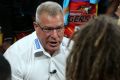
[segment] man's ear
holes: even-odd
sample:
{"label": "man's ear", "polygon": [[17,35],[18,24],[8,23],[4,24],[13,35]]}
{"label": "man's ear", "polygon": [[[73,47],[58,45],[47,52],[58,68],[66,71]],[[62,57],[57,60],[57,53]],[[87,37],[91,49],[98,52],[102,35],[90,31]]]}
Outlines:
{"label": "man's ear", "polygon": [[33,25],[35,29],[37,26],[37,24],[34,20]]}

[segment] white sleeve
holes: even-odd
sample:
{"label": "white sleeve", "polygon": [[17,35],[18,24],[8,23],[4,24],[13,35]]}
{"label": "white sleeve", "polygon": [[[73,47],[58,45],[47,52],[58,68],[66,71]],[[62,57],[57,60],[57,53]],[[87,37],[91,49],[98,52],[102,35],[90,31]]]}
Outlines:
{"label": "white sleeve", "polygon": [[9,48],[4,54],[5,57],[9,62],[11,66],[12,76],[12,80],[23,80],[23,75],[24,71],[23,73],[23,69],[22,65],[23,65],[22,59],[19,55],[18,57],[20,51],[18,50],[17,52],[17,50],[13,48]]}

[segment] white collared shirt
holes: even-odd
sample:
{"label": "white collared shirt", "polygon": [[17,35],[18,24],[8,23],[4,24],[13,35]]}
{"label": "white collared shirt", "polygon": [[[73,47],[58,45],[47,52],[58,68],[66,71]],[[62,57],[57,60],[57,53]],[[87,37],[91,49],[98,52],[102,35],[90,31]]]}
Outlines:
{"label": "white collared shirt", "polygon": [[36,32],[33,32],[33,33],[27,36],[16,42],[11,46],[8,49],[4,54],[5,58],[9,61],[12,69],[12,80],[65,80],[65,73],[66,63],[66,59],[69,53],[69,49],[67,48],[67,44],[69,40],[70,39],[68,39],[64,37],[62,42],[60,46],[60,49],[58,54],[52,56],[52,57],[45,51],[44,50],[38,39],[36,35]]}

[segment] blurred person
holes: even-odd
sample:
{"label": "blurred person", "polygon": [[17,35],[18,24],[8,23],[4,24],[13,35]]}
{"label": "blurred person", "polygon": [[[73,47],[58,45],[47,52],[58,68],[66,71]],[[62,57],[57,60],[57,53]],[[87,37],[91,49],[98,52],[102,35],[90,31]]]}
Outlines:
{"label": "blurred person", "polygon": [[109,15],[117,19],[120,17],[116,14],[120,1],[118,0],[108,0],[108,5],[106,11],[105,15],[106,14]]}
{"label": "blurred person", "polygon": [[120,25],[120,4],[119,4],[117,9],[115,13],[118,17],[118,25]]}
{"label": "blurred person", "polygon": [[117,20],[112,17],[109,17],[104,15],[100,15],[94,19],[90,20],[83,28],[74,34],[73,39],[75,43],[74,44],[70,53],[70,54],[67,59],[66,78],[66,80],[120,80],[120,28],[117,24]]}
{"label": "blurred person", "polygon": [[9,63],[1,53],[0,55],[0,80],[11,80],[11,67]]}
{"label": "blurred person", "polygon": [[113,17],[114,18],[118,19],[118,17],[115,12],[117,11],[117,8],[120,2],[119,0],[100,0],[100,2],[98,4],[98,15],[105,14]]}
{"label": "blurred person", "polygon": [[64,16],[62,8],[58,3],[50,1],[46,1],[48,2],[41,3],[37,8],[36,13],[36,18],[34,24],[33,22],[35,31],[32,33],[21,39],[20,39],[10,46],[4,54],[5,58],[10,62],[12,70],[12,80],[65,80],[65,76],[66,58],[69,53],[69,49],[67,48],[67,44],[69,41],[69,39],[65,37],[64,36]]}
{"label": "blurred person", "polygon": [[107,0],[109,1],[108,5],[109,3],[107,10],[106,9],[106,14],[113,17],[114,18],[118,19],[118,25],[120,25],[120,1],[118,0]]}
{"label": "blurred person", "polygon": [[100,0],[100,2],[98,4],[98,15],[105,14],[113,17],[117,19],[120,17],[116,14],[120,1],[118,0]]}

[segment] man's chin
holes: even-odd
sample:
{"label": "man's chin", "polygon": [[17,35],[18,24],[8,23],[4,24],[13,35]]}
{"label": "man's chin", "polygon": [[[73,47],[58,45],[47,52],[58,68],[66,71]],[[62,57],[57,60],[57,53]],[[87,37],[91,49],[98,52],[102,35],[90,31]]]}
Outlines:
{"label": "man's chin", "polygon": [[60,47],[50,47],[49,50],[50,53],[52,53],[56,52],[59,48]]}

